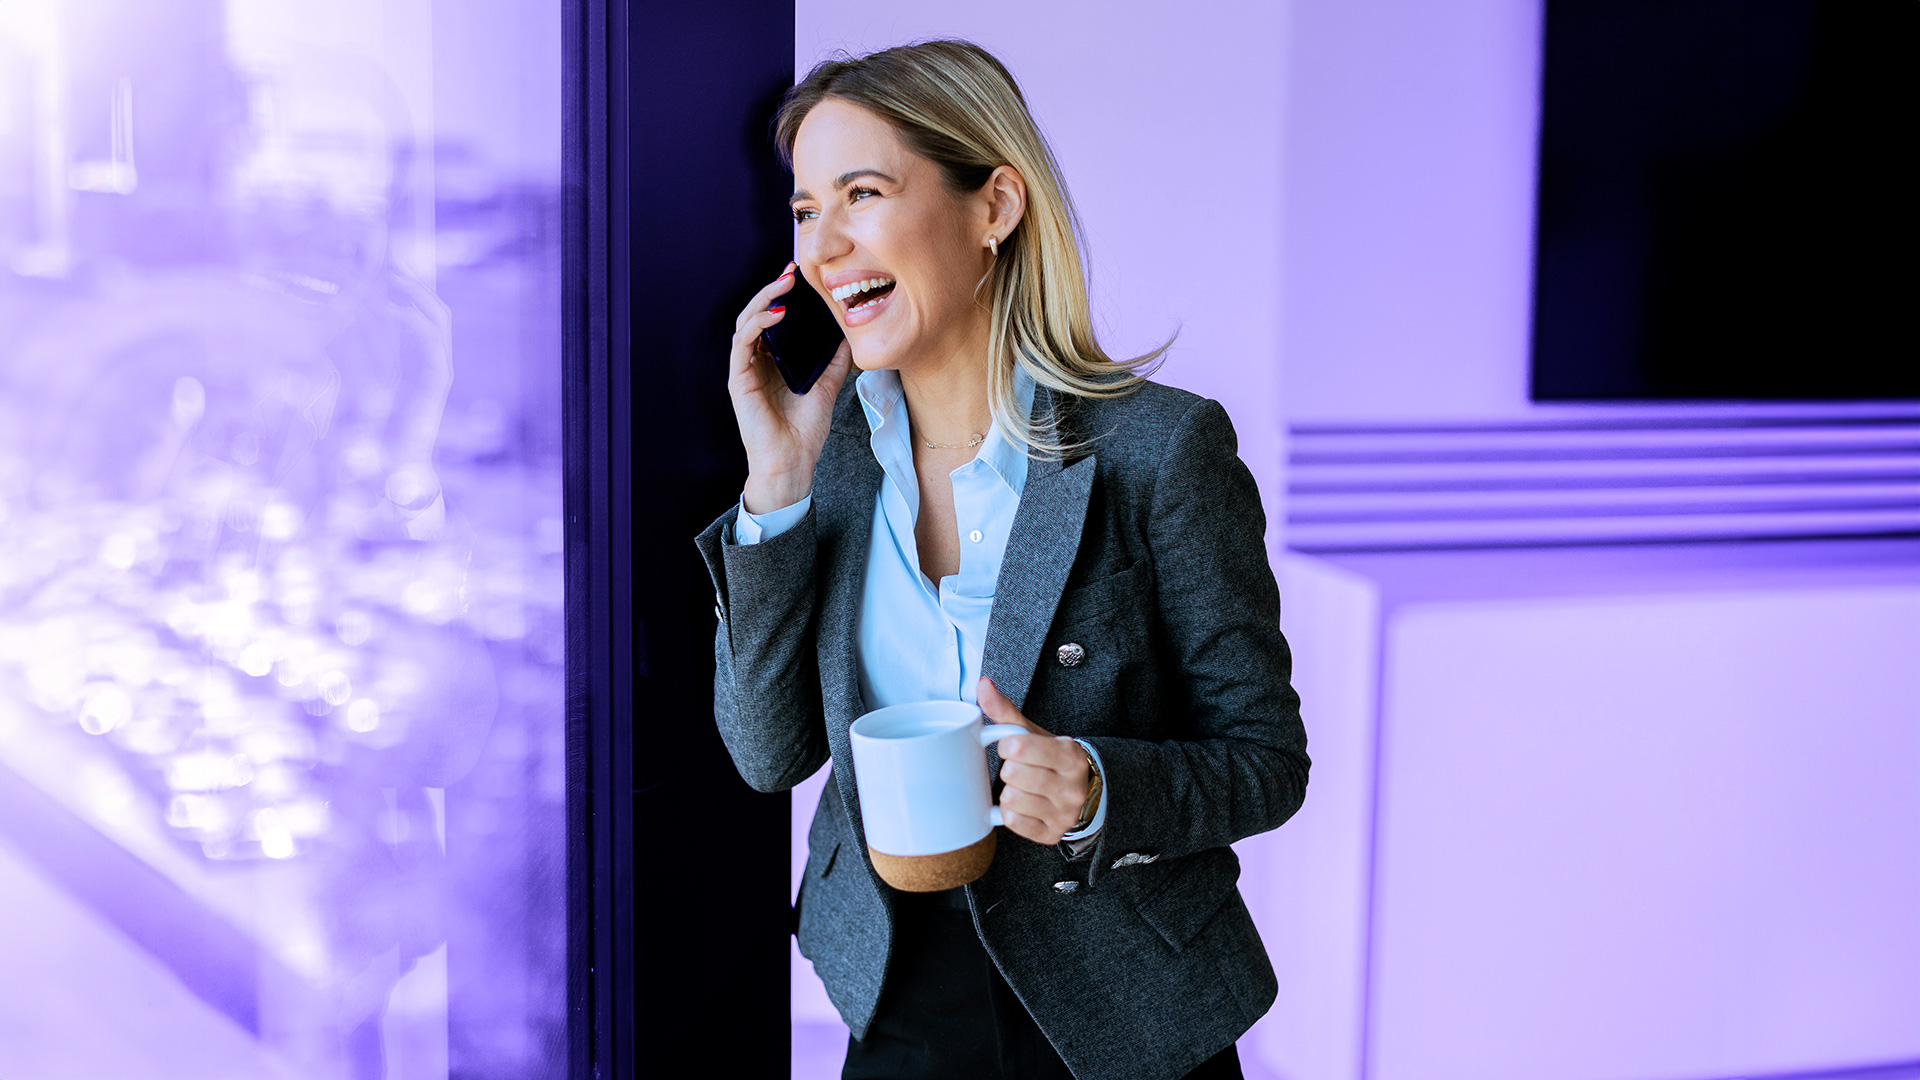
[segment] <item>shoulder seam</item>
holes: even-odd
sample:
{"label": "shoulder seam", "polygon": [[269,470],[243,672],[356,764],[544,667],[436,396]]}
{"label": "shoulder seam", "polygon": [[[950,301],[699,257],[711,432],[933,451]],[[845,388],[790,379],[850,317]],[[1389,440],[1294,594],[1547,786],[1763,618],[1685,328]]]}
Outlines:
{"label": "shoulder seam", "polygon": [[1157,505],[1158,493],[1162,476],[1174,452],[1194,413],[1208,404],[1214,404],[1213,400],[1196,394],[1195,400],[1184,410],[1173,426],[1171,433],[1155,467],[1152,484],[1149,491],[1147,504],[1150,508]]}

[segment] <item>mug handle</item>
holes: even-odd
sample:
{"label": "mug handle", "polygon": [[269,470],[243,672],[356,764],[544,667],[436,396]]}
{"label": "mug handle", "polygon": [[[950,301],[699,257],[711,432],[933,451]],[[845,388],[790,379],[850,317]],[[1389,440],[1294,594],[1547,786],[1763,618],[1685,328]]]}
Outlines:
{"label": "mug handle", "polygon": [[[1004,724],[986,724],[978,733],[980,742],[983,747],[989,746],[1004,738],[1015,735],[1030,734],[1028,729],[1016,725]],[[990,826],[999,827],[1005,824],[1001,809],[996,803],[989,809],[988,820]]]}

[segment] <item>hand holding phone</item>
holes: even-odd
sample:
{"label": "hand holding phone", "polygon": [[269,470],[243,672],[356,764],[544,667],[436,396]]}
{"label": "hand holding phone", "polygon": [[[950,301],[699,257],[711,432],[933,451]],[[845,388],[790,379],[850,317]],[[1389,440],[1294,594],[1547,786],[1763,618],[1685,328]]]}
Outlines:
{"label": "hand holding phone", "polygon": [[[829,309],[791,263],[781,276],[758,291],[737,315],[727,385],[750,469],[743,499],[747,511],[760,514],[794,504],[810,492],[813,469],[823,449],[838,394],[851,369],[851,353]],[[769,337],[766,332],[788,322],[795,310],[803,310],[808,297],[821,309],[815,313],[831,324],[831,347],[820,349],[820,327],[814,325],[810,352],[805,335]],[[808,392],[817,384],[822,393]],[[785,354],[773,351],[776,342]]]}
{"label": "hand holding phone", "polygon": [[785,317],[763,330],[761,336],[787,386],[795,394],[805,395],[829,365],[845,336],[826,301],[803,276],[796,274],[793,288],[774,302],[785,307]]}

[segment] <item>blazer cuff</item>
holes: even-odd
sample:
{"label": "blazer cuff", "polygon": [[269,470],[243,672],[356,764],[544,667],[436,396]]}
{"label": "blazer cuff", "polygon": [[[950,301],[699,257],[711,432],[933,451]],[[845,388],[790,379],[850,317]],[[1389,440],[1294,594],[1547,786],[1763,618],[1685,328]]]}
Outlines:
{"label": "blazer cuff", "polygon": [[803,614],[802,607],[811,604],[815,537],[810,506],[797,523],[776,537],[763,536],[761,544],[743,545],[731,541],[741,507],[730,507],[695,539],[715,590],[716,614],[729,630],[734,628],[736,596],[752,598],[752,608],[769,618],[784,619]]}
{"label": "blazer cuff", "polygon": [[1141,740],[1098,736],[1085,740],[1100,753],[1103,784],[1103,810],[1117,804],[1121,809],[1113,816],[1103,818],[1101,831],[1088,838],[1093,846],[1089,852],[1088,885],[1097,889],[1107,874],[1157,860],[1163,855],[1161,825],[1175,816],[1176,808],[1167,800],[1164,786],[1157,782],[1165,768],[1159,757],[1161,745]]}

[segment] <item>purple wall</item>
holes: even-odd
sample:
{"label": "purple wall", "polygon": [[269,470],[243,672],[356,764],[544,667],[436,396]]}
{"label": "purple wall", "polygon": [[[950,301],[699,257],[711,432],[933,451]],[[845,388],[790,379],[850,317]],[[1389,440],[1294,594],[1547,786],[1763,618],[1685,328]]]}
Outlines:
{"label": "purple wall", "polygon": [[1526,409],[1532,229],[1538,107],[1540,0],[1350,0],[1297,0],[1286,5],[1290,26],[1285,61],[1286,129],[1281,197],[1284,287],[1281,293],[1283,414],[1293,423],[1386,419],[1501,416]]}

